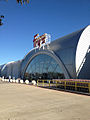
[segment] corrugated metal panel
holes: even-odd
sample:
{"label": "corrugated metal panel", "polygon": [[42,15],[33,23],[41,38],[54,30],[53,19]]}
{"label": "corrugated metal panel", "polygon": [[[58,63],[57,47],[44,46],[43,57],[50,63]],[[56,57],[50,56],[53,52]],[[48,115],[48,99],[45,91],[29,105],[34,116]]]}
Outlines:
{"label": "corrugated metal panel", "polygon": [[1,71],[1,75],[6,77],[7,79],[10,75],[13,79],[13,77],[18,78],[20,77],[20,73],[21,65],[21,61],[17,61],[15,62],[11,62],[4,65]]}

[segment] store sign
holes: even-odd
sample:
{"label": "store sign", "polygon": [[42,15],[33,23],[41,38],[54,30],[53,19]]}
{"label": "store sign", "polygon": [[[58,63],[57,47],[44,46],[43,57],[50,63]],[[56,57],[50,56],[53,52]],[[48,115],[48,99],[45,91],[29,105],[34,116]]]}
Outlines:
{"label": "store sign", "polygon": [[44,34],[41,36],[38,35],[40,34],[36,34],[34,37],[33,44],[34,47],[40,47],[38,48],[42,47],[42,46],[47,44],[50,43],[50,37],[51,39],[50,34],[44,33],[46,34]]}

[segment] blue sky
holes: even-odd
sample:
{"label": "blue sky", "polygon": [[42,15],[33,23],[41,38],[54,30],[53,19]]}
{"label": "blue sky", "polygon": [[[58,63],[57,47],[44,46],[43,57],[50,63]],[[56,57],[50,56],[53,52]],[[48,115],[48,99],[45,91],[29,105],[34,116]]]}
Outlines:
{"label": "blue sky", "polygon": [[3,64],[12,61],[16,61],[22,59],[33,47],[33,36],[37,33],[39,33],[41,35],[45,33],[47,33],[51,34],[51,39],[54,40],[68,34],[80,29],[90,24],[90,0],[30,0],[30,4],[26,4],[22,6],[16,3],[16,0],[8,0],[7,4],[5,1],[0,2],[0,14],[3,14],[5,17],[3,21],[4,25],[0,27],[0,64]]}

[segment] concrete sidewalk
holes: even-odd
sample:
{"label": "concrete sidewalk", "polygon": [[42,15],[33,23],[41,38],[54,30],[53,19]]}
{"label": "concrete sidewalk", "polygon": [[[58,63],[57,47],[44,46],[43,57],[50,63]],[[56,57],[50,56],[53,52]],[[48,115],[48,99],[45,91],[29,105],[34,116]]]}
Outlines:
{"label": "concrete sidewalk", "polygon": [[0,82],[0,120],[47,120],[45,119],[50,120],[90,120],[90,96],[80,95],[66,92],[53,90],[42,88],[37,87],[23,84],[8,83]]}

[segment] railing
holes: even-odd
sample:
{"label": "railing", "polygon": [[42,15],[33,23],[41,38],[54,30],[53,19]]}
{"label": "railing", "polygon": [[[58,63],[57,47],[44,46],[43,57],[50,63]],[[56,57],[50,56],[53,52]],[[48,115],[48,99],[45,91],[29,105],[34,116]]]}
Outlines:
{"label": "railing", "polygon": [[85,92],[90,93],[90,80],[86,80],[74,79],[55,79],[51,80],[37,80],[37,86],[49,88],[56,88],[61,89],[74,91]]}
{"label": "railing", "polygon": [[60,89],[61,91],[61,89],[65,90],[81,92],[86,93],[84,94],[88,93],[89,96],[90,94],[90,80],[86,80],[74,79],[60,79],[46,80],[39,80],[41,79],[37,80],[37,84],[35,80],[31,81],[31,82],[28,80],[26,80],[24,81],[19,78],[15,80],[16,79],[8,79],[0,78],[0,81],[10,83],[18,83],[32,85],[43,87],[47,88],[56,89]]}

